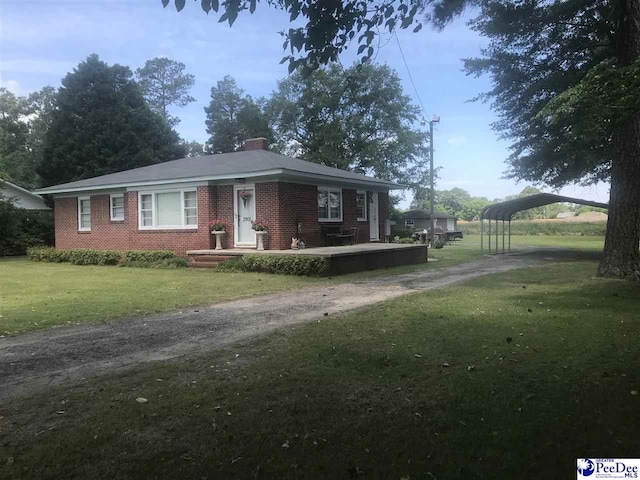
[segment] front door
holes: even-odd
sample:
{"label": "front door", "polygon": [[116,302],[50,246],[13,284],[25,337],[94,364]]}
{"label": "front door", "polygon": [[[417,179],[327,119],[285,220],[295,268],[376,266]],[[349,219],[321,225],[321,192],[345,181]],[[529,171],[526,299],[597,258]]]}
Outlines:
{"label": "front door", "polygon": [[235,246],[242,247],[256,247],[256,239],[255,232],[252,228],[251,222],[256,219],[256,210],[255,187],[252,185],[234,185],[234,215],[235,219],[234,240]]}
{"label": "front door", "polygon": [[378,204],[378,192],[371,192],[370,203],[369,205],[370,209],[369,223],[370,225],[370,241],[380,241],[379,211]]}

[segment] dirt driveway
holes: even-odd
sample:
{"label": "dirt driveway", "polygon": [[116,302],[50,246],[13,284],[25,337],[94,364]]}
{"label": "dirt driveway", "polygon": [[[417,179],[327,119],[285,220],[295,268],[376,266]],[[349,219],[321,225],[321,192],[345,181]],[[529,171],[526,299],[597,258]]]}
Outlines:
{"label": "dirt driveway", "polygon": [[309,287],[295,291],[221,303],[211,306],[149,316],[67,327],[56,328],[0,339],[0,400],[14,398],[56,385],[83,380],[89,377],[125,369],[149,362],[169,359],[218,348],[290,325],[314,321],[328,314],[328,318],[361,307],[414,292],[443,287],[492,273],[502,272],[556,259],[552,252],[541,255],[509,255],[492,257],[444,269],[428,270],[358,282],[320,287]]}

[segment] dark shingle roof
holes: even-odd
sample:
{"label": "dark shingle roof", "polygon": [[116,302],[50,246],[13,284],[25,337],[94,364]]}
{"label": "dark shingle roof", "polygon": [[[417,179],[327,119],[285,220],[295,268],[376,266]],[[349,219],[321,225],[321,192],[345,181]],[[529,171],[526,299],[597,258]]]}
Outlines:
{"label": "dark shingle roof", "polygon": [[90,190],[118,186],[130,186],[157,182],[166,183],[173,180],[181,181],[231,179],[245,176],[272,175],[282,174],[293,177],[314,176],[333,178],[336,182],[365,184],[387,188],[401,188],[395,183],[302,160],[263,150],[245,151],[187,158],[147,166],[41,189],[37,193],[61,193],[67,191],[79,191],[85,188]]}

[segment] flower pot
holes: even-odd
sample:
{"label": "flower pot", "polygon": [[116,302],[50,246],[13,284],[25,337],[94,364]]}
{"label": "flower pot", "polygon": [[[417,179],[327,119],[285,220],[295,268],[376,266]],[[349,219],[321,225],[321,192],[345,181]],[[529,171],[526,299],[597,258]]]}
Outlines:
{"label": "flower pot", "polygon": [[265,231],[256,231],[257,250],[260,251],[264,250],[264,238],[267,234],[267,232]]}
{"label": "flower pot", "polygon": [[227,232],[223,231],[211,231],[212,235],[214,235],[215,241],[215,250],[222,250],[222,236]]}

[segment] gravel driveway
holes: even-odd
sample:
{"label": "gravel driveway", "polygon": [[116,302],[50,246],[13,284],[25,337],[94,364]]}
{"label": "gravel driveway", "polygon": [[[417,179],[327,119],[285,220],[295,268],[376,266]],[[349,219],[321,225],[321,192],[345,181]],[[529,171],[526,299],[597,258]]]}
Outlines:
{"label": "gravel driveway", "polygon": [[143,363],[169,359],[218,348],[290,325],[308,322],[324,317],[325,312],[331,317],[358,308],[414,292],[443,287],[485,275],[528,266],[555,259],[553,253],[547,253],[546,258],[539,255],[506,255],[492,257],[443,269],[429,270],[357,282],[319,287],[309,287],[299,290],[227,302],[175,312],[75,326],[56,328],[0,339],[0,400],[22,396],[45,388],[137,366]]}

